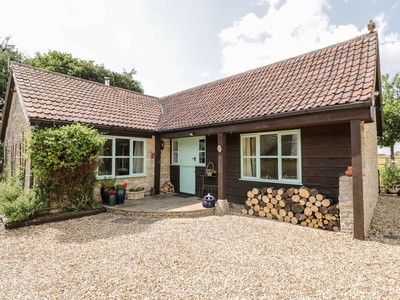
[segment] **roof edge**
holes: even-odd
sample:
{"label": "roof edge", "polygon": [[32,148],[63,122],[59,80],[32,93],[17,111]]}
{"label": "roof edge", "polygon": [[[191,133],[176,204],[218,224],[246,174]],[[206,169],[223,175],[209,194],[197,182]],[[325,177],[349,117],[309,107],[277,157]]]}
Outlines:
{"label": "roof edge", "polygon": [[187,127],[176,128],[172,129],[162,130],[157,131],[157,133],[166,133],[180,131],[190,130],[198,128],[205,128],[221,126],[226,125],[237,124],[249,122],[265,120],[281,118],[303,115],[319,113],[324,112],[329,112],[337,110],[344,110],[357,108],[368,107],[373,107],[374,105],[373,101],[371,99],[367,100],[353,103],[341,104],[333,106],[313,108],[311,109],[295,111],[279,113],[278,114],[266,115],[250,118],[234,120],[210,124],[204,124]]}

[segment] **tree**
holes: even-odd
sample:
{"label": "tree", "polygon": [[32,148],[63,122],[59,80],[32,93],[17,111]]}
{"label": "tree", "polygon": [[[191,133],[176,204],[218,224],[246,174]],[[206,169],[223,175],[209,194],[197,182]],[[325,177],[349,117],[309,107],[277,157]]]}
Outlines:
{"label": "tree", "polygon": [[133,77],[137,73],[133,68],[129,73],[125,70],[121,73],[114,72],[105,68],[104,65],[97,65],[92,61],[82,60],[74,57],[70,54],[57,51],[48,51],[47,54],[36,53],[34,58],[29,58],[25,59],[24,63],[40,68],[49,70],[64,74],[81,78],[102,83],[104,83],[104,78],[109,77],[112,85],[126,89],[143,93],[143,89],[139,81],[134,80]]}
{"label": "tree", "polygon": [[15,46],[11,44],[11,37],[7,35],[4,39],[0,38],[0,121],[4,104],[4,100],[6,92],[9,73],[8,67],[10,61],[16,61],[20,62],[24,59],[24,55],[20,52],[18,50]]}
{"label": "tree", "polygon": [[384,131],[382,136],[378,138],[378,142],[379,146],[384,147],[390,147],[390,156],[393,161],[394,159],[394,147],[395,143],[400,141],[400,76],[398,73],[389,81],[389,74],[383,75],[382,78],[382,93],[384,105],[383,108],[384,127]]}

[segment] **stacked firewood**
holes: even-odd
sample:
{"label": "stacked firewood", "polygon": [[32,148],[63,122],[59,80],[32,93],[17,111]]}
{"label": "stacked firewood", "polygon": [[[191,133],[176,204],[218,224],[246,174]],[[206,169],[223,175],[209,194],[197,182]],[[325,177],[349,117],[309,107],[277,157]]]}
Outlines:
{"label": "stacked firewood", "polygon": [[167,194],[174,193],[174,185],[170,182],[172,181],[166,181],[160,188],[160,194]]}
{"label": "stacked firewood", "polygon": [[247,193],[246,206],[242,209],[242,213],[256,216],[269,218],[310,227],[336,231],[340,231],[339,205],[337,202],[330,199],[321,194],[315,189],[310,189],[306,187],[285,189],[283,188],[276,189],[272,187],[260,189],[254,188]]}

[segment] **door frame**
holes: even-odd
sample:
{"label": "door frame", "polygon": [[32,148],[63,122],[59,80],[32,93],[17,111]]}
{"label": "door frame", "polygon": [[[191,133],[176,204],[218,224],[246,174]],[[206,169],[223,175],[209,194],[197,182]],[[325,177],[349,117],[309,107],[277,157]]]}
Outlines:
{"label": "door frame", "polygon": [[[179,180],[180,186],[179,190],[182,191],[182,167],[186,168],[190,167],[193,168],[194,178],[193,186],[188,190],[193,190],[196,195],[197,177],[195,172],[197,167],[206,167],[206,136],[198,136],[194,137],[191,137],[177,138],[171,139],[171,165],[175,166],[179,166]],[[182,155],[182,151],[188,150],[181,147],[181,142],[197,140],[196,146],[197,144],[196,153],[191,154],[190,156],[195,155],[196,159],[195,163],[189,165],[183,165],[181,159]],[[202,139],[204,142],[204,150],[200,150],[199,144]],[[174,142],[178,142],[178,149],[177,152],[175,147]]]}

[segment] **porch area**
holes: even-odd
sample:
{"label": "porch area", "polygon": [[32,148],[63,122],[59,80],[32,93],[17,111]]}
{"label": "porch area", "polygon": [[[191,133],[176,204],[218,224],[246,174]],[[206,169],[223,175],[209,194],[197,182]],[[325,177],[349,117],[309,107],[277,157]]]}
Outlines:
{"label": "porch area", "polygon": [[215,214],[215,207],[211,208],[204,208],[202,205],[202,200],[197,197],[183,194],[174,194],[170,195],[164,195],[146,196],[145,198],[137,200],[125,200],[124,204],[113,206],[103,205],[109,213],[146,218],[169,218],[192,217],[206,216]]}

